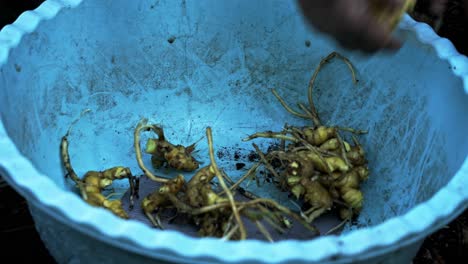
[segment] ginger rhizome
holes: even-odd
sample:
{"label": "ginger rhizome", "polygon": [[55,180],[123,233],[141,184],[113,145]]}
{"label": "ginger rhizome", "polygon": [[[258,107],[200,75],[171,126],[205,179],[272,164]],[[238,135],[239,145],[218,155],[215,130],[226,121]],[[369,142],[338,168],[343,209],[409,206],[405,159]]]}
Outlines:
{"label": "ginger rhizome", "polygon": [[[369,174],[364,149],[357,139],[356,135],[364,134],[366,131],[343,127],[323,125],[313,102],[313,86],[321,67],[335,58],[341,58],[351,71],[354,83],[356,83],[354,68],[348,59],[334,51],[321,61],[314,73],[309,83],[308,90],[309,107],[307,108],[302,104],[298,104],[302,112],[292,109],[280,96],[276,90],[272,90],[273,94],[287,111],[296,116],[311,120],[313,125],[301,127],[285,125],[284,130],[277,132],[270,131],[254,133],[243,140],[247,141],[259,138],[268,138],[280,140],[281,148],[264,153],[254,144],[255,149],[261,158],[263,166],[278,180],[281,189],[289,191],[294,198],[304,203],[302,214],[306,221],[310,223],[318,217],[335,206],[339,208],[340,216],[347,221],[354,215],[360,214],[363,204],[363,195],[360,189],[361,182],[367,179]],[[352,143],[343,140],[342,132],[352,133]]]}

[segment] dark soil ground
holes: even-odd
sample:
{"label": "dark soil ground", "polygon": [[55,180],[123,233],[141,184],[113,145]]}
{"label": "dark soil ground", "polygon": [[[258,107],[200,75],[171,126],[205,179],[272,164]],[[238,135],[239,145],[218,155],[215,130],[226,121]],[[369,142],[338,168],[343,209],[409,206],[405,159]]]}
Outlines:
{"label": "dark soil ground", "polygon": [[[18,263],[26,262],[30,257],[38,263],[55,263],[43,245],[36,231],[24,199],[11,188],[0,178],[0,240],[2,257],[11,256]],[[465,212],[445,227],[428,237],[413,261],[415,264],[436,263],[464,263],[468,258],[468,209]],[[427,11],[427,3],[431,0],[419,0],[418,5],[412,16],[417,20],[426,22],[434,28],[440,36],[450,39],[460,53],[468,54],[468,28],[468,13],[464,10],[460,0],[449,0],[448,8],[442,17],[434,17]],[[43,0],[28,0],[26,1],[0,1],[0,28],[14,21],[21,12],[36,8]]]}

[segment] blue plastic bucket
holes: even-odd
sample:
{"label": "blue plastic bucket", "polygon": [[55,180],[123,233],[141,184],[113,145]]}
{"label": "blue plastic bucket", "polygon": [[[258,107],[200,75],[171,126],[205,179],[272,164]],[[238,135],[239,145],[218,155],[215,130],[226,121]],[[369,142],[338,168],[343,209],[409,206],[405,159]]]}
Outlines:
{"label": "blue plastic bucket", "polygon": [[[248,262],[253,263],[409,263],[425,237],[450,221],[467,208],[468,195],[468,59],[457,52],[448,40],[440,38],[426,25],[405,17],[396,33],[406,40],[403,48],[395,54],[380,53],[370,57],[343,51],[356,67],[359,84],[352,85],[348,70],[340,63],[327,65],[317,79],[316,100],[322,119],[328,123],[370,130],[361,140],[368,153],[371,176],[364,186],[364,208],[356,223],[346,227],[342,234],[321,237],[307,241],[288,240],[274,243],[258,241],[227,242],[212,238],[193,238],[178,232],[157,230],[134,220],[125,221],[104,210],[87,205],[64,179],[59,153],[60,138],[83,109],[90,108],[92,112],[81,119],[72,130],[70,151],[76,171],[81,175],[88,170],[123,165],[139,172],[132,146],[133,129],[142,116],[163,125],[173,141],[188,144],[200,139],[208,125],[213,128],[215,147],[243,147],[242,138],[255,131],[280,129],[285,123],[304,124],[284,111],[268,89],[275,88],[290,103],[305,101],[307,83],[319,60],[338,48],[330,39],[308,29],[292,1],[214,1],[122,1],[48,0],[37,9],[23,13],[14,24],[4,27],[0,33],[0,174],[28,200],[38,230],[50,253],[61,263],[147,263],[159,261],[190,263]],[[200,143],[200,153],[206,153],[206,143]],[[227,160],[219,166],[230,167]],[[116,188],[126,186],[116,182]]]}

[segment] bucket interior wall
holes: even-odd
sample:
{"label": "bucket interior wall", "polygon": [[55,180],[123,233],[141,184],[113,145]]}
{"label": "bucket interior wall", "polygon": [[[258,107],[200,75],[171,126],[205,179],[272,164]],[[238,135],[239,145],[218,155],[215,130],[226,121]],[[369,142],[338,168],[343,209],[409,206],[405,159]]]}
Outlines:
{"label": "bucket interior wall", "polygon": [[[73,128],[69,138],[72,163],[79,176],[90,170],[100,170],[118,165],[128,166],[136,174],[141,174],[136,162],[133,146],[133,130],[142,117],[162,125],[170,142],[188,145],[204,137],[207,125],[213,128],[215,151],[230,150],[218,162],[235,179],[245,171],[235,169],[234,152],[248,153],[253,150],[250,142],[241,142],[247,135],[258,131],[281,130],[284,124],[307,125],[311,122],[294,117],[285,111],[269,90],[274,87],[292,107],[298,102],[307,103],[307,83],[321,59],[338,48],[330,41],[306,27],[293,1],[177,1],[107,0],[103,1],[85,1],[76,8],[63,11],[52,21],[44,21],[37,30],[25,36],[20,45],[11,52],[7,63],[0,71],[0,105],[2,122],[19,149],[43,173],[65,189],[74,189],[64,178],[59,149],[60,140],[73,120],[85,109],[92,109]],[[429,46],[422,46],[412,34],[402,31],[398,35],[405,38],[405,46],[396,54],[380,54],[369,57],[353,53],[343,52],[353,62],[359,82],[354,86],[347,66],[339,60],[325,66],[315,82],[314,97],[321,118],[325,124],[365,129],[370,132],[359,138],[367,152],[371,175],[363,187],[365,199],[364,208],[355,227],[374,225],[405,212],[429,198],[450,180],[461,164],[468,151],[468,116],[468,100],[461,80],[454,76],[448,63],[441,61]],[[197,144],[197,158],[208,163],[206,138]],[[269,189],[274,186],[266,184],[257,190],[262,196],[285,197]],[[272,142],[257,140],[264,151]],[[125,183],[116,183],[117,189],[126,187]]]}

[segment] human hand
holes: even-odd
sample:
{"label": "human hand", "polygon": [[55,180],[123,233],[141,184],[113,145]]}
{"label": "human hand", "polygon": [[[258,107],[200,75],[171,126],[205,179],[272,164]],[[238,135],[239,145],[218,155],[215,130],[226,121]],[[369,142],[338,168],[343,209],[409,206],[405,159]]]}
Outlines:
{"label": "human hand", "polygon": [[[298,0],[301,9],[306,19],[318,30],[329,35],[338,41],[345,48],[367,52],[374,52],[381,49],[392,50],[398,49],[401,45],[400,41],[391,35],[391,28],[383,24],[378,23],[378,21],[371,12],[370,0]],[[396,10],[402,6],[402,0],[378,0],[382,6],[390,11]]]}
{"label": "human hand", "polygon": [[298,0],[298,3],[306,19],[318,30],[329,35],[338,41],[339,44],[348,49],[359,50],[370,53],[380,50],[396,50],[400,48],[401,42],[392,35],[392,30],[391,26],[380,22],[371,9],[379,4],[379,8],[388,12],[397,12],[404,4],[404,0],[303,0]]}

